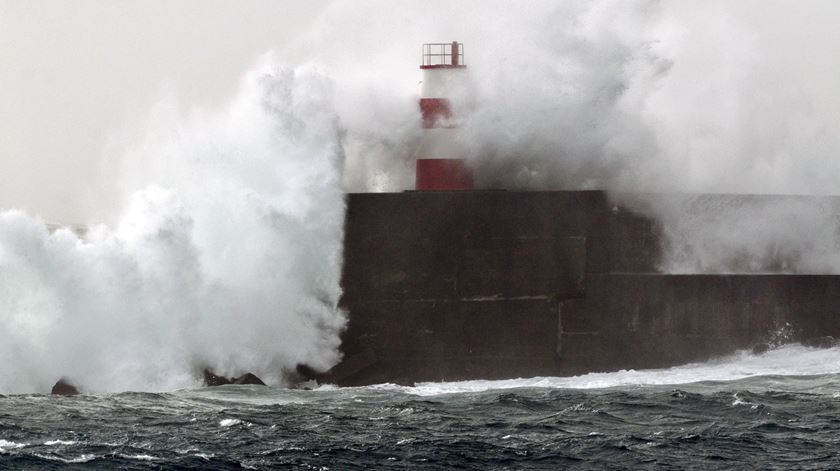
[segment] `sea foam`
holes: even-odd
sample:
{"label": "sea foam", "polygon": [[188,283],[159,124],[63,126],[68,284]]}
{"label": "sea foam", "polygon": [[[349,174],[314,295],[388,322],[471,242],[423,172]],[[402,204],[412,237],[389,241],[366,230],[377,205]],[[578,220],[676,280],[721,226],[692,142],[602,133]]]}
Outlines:
{"label": "sea foam", "polygon": [[796,344],[791,344],[757,355],[745,349],[730,355],[702,362],[662,369],[646,370],[625,370],[614,372],[591,373],[572,377],[541,377],[504,380],[481,380],[439,383],[420,383],[411,388],[391,385],[380,385],[372,387],[379,389],[395,389],[422,396],[457,393],[469,393],[500,389],[527,388],[592,389],[619,387],[637,387],[671,385],[682,385],[701,382],[725,382],[765,376],[798,376],[840,374],[840,347],[821,349],[806,347]]}

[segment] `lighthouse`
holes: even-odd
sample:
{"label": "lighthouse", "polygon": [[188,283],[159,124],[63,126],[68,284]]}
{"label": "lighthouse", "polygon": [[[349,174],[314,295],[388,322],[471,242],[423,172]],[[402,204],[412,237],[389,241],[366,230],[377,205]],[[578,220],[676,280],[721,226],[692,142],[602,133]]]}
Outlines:
{"label": "lighthouse", "polygon": [[463,98],[466,91],[466,69],[463,44],[456,42],[447,43],[431,43],[423,44],[421,61],[422,83],[419,106],[422,116],[423,135],[416,154],[416,190],[467,190],[473,188],[473,178],[471,170],[467,167],[462,150],[458,148],[456,137],[458,121],[453,104],[453,98]]}

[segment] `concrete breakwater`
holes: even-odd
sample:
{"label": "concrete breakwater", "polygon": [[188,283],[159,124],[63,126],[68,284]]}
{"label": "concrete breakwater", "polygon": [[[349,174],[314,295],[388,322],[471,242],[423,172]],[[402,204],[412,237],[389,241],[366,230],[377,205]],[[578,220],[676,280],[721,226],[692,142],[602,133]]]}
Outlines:
{"label": "concrete breakwater", "polygon": [[655,221],[613,204],[603,191],[560,192],[471,191],[467,192],[418,192],[348,195],[342,305],[349,313],[349,325],[341,340],[345,359],[323,378],[345,386],[385,382],[403,383],[579,374],[594,371],[661,367],[699,360],[768,342],[781,329],[793,340],[822,339],[840,335],[840,276],[822,275],[733,274],[671,275],[656,272],[662,249],[661,227]]}

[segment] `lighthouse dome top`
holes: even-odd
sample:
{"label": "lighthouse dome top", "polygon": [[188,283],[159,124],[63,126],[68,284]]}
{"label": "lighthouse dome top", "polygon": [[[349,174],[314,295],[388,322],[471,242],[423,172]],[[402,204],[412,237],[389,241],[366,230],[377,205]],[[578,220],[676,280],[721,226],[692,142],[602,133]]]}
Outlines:
{"label": "lighthouse dome top", "polygon": [[464,45],[456,41],[449,43],[426,43],[422,45],[422,55],[420,69],[447,68],[461,68],[466,67],[464,60]]}

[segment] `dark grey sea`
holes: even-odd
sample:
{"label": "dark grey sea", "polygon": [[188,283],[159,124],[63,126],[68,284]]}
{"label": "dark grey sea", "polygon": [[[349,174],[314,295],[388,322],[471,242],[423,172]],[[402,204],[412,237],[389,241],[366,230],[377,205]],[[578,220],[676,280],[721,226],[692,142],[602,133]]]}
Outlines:
{"label": "dark grey sea", "polygon": [[126,393],[64,397],[37,395],[0,396],[0,469],[278,469],[641,469],[840,469],[840,373],[840,351],[790,346],[760,355],[744,352],[729,358],[664,370],[594,374],[573,378],[536,378],[516,380],[421,384],[414,387],[383,385],[360,388],[321,387],[312,391],[253,386],[229,386],[158,393]]}

